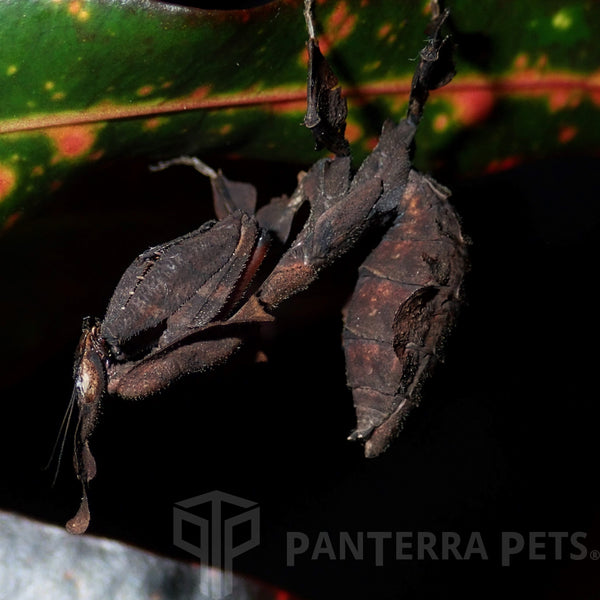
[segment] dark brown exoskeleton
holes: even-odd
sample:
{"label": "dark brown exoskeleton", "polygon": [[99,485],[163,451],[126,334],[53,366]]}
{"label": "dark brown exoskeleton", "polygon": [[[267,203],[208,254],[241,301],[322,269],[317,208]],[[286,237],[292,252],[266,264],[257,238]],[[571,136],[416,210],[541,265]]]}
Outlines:
{"label": "dark brown exoskeleton", "polygon": [[[410,149],[429,90],[449,82],[453,74],[448,61],[449,43],[439,33],[446,17],[434,1],[430,40],[422,54],[413,79],[407,118],[397,124],[385,122],[378,145],[353,175],[344,134],[346,107],[335,78],[314,39],[309,0],[305,2],[310,38],[307,124],[318,141],[338,156],[320,160],[301,178],[292,196],[276,198],[256,212],[256,193],[252,185],[228,180],[196,159],[184,157],[164,164],[189,163],[211,178],[217,221],[211,221],[193,232],[143,252],[122,275],[101,322],[85,321],[76,361],[73,400],[80,410],[76,435],[75,468],[84,490],[79,513],[66,525],[69,531],[82,534],[89,524],[87,488],[97,469],[88,445],[103,393],[129,398],[142,398],[158,391],[185,374],[203,371],[227,360],[246,341],[260,332],[261,323],[276,321],[276,307],[313,283],[324,269],[375,232],[382,238],[360,269],[357,287],[346,309],[344,336],[348,378],[357,412],[357,427],[350,438],[364,440],[366,456],[375,456],[386,448],[410,407],[418,402],[420,387],[440,354],[440,344],[452,323],[457,309],[466,259],[464,243],[457,218],[447,201],[448,190],[411,168]],[[301,206],[309,203],[310,213],[298,235],[289,240],[292,224]],[[280,257],[266,261],[271,245],[285,248]]]}

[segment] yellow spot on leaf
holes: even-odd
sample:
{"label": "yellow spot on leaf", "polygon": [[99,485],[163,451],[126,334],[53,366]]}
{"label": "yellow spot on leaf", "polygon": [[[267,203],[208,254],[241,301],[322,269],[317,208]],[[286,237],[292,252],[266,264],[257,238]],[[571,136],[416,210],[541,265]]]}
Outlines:
{"label": "yellow spot on leaf", "polygon": [[46,81],[44,84],[44,88],[46,91],[50,91],[55,88],[55,83],[51,81]]}
{"label": "yellow spot on leaf", "polygon": [[154,130],[158,128],[162,123],[163,121],[164,120],[158,117],[154,117],[145,120],[143,126],[144,129],[149,130]]}
{"label": "yellow spot on leaf", "polygon": [[370,63],[365,64],[363,68],[364,72],[368,73],[376,70],[381,67],[381,60],[377,60]]}
{"label": "yellow spot on leaf", "polygon": [[[306,46],[304,46],[300,52],[298,58],[298,64],[305,70],[308,64],[308,51]],[[319,41],[321,52],[323,52],[323,49]]]}
{"label": "yellow spot on leaf", "polygon": [[193,100],[200,100],[206,97],[210,93],[211,87],[210,85],[206,85],[204,86],[200,86],[194,89],[190,95]]}
{"label": "yellow spot on leaf", "polygon": [[0,233],[3,233],[12,228],[19,219],[21,218],[22,214],[21,212],[16,212],[8,216],[3,225],[1,231],[0,229]]}
{"label": "yellow spot on leaf", "polygon": [[0,201],[2,201],[11,193],[14,188],[16,181],[16,175],[13,169],[5,165],[0,164]]}
{"label": "yellow spot on leaf", "polygon": [[548,66],[549,61],[548,56],[547,54],[541,54],[538,59],[536,63],[536,67],[539,69],[542,69]]}
{"label": "yellow spot on leaf", "polygon": [[488,173],[494,173],[509,170],[515,167],[521,162],[521,158],[517,156],[510,156],[505,158],[492,160],[487,166],[485,170]]}
{"label": "yellow spot on leaf", "polygon": [[355,143],[361,138],[363,134],[363,130],[361,126],[356,123],[349,121],[346,126],[345,135],[347,139],[350,143]]}
{"label": "yellow spot on leaf", "polygon": [[377,36],[381,39],[386,37],[390,33],[392,29],[392,25],[390,23],[386,23],[380,27],[377,33]]}
{"label": "yellow spot on leaf", "polygon": [[326,29],[329,33],[327,37],[331,40],[340,41],[350,36],[354,29],[357,19],[356,15],[351,13],[346,2],[340,1],[333,10]]}
{"label": "yellow spot on leaf", "polygon": [[66,159],[73,159],[80,158],[89,153],[95,141],[98,128],[98,125],[73,125],[48,128],[44,133],[49,137],[53,144],[56,152],[52,162],[56,162]]}
{"label": "yellow spot on leaf", "polygon": [[34,176],[41,176],[44,174],[45,170],[43,166],[39,165],[36,166],[32,168],[31,175]]}
{"label": "yellow spot on leaf", "polygon": [[435,118],[433,122],[433,128],[435,132],[441,133],[445,131],[448,127],[450,123],[449,115],[441,113],[443,114],[438,114]]}
{"label": "yellow spot on leaf", "polygon": [[67,9],[69,14],[75,17],[81,21],[87,21],[90,16],[89,10],[84,8],[84,2],[77,0],[72,0],[68,5]]}
{"label": "yellow spot on leaf", "polygon": [[88,157],[90,161],[96,161],[100,159],[104,154],[104,150],[100,149],[92,153]]}
{"label": "yellow spot on leaf", "polygon": [[514,67],[519,70],[523,70],[527,67],[529,60],[529,56],[525,53],[519,53],[514,60]]}
{"label": "yellow spot on leaf", "polygon": [[553,16],[552,20],[552,24],[555,29],[564,30],[568,29],[572,26],[573,22],[572,17],[567,10],[560,10]]}
{"label": "yellow spot on leaf", "polygon": [[150,95],[154,90],[154,86],[152,85],[144,85],[139,88],[136,92],[137,96],[144,97]]}
{"label": "yellow spot on leaf", "polygon": [[63,92],[55,92],[51,97],[52,100],[56,101],[61,100],[65,98],[65,93]]}
{"label": "yellow spot on leaf", "polygon": [[558,138],[561,143],[567,143],[573,139],[577,135],[578,131],[577,127],[571,126],[565,126],[560,129],[559,133]]}
{"label": "yellow spot on leaf", "polygon": [[18,67],[15,65],[11,65],[7,68],[6,73],[9,77],[10,76],[14,75],[18,70]]}

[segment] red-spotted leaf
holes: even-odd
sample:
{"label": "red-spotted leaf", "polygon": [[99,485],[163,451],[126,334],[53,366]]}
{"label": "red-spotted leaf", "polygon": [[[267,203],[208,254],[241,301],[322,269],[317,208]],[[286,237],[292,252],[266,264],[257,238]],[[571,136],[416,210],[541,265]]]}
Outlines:
{"label": "red-spotted leaf", "polygon": [[[222,154],[309,164],[316,160],[310,135],[301,125],[306,98],[306,36],[301,0],[279,0],[255,9],[232,11],[205,11],[146,0],[6,0],[0,6],[0,219],[7,227],[32,204],[48,197],[75,173],[102,161],[142,155],[149,161],[185,153]],[[591,23],[600,22],[600,4],[583,1],[534,0],[505,8],[502,4],[455,0],[451,4],[458,74],[452,84],[432,94],[419,132],[417,166],[426,169],[452,168],[457,175],[492,171],[552,153],[596,151],[600,94],[600,52]],[[321,48],[328,56],[349,101],[347,136],[358,160],[374,146],[383,118],[403,116],[415,59],[423,43],[428,3],[362,0],[317,1],[315,9]]]}

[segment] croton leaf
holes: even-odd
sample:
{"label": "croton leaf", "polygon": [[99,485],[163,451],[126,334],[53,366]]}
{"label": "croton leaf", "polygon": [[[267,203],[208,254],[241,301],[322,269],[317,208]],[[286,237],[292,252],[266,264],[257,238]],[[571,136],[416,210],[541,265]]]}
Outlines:
{"label": "croton leaf", "polygon": [[[103,160],[137,156],[152,160],[182,154],[221,154],[309,164],[316,160],[310,134],[301,127],[306,91],[306,37],[301,0],[277,0],[261,7],[234,11],[207,11],[148,0],[6,0],[0,4],[0,94],[0,222],[9,227],[27,208],[61,186],[72,174]],[[590,151],[596,148],[600,97],[600,49],[590,23],[600,22],[600,4],[581,0],[534,0],[505,8],[503,4],[454,0],[451,7],[459,73],[453,83],[433,94],[419,136],[418,167],[429,170],[452,169],[457,176],[496,170],[549,153]],[[328,56],[350,102],[347,134],[357,161],[374,146],[383,118],[403,116],[415,60],[423,43],[429,3],[361,0],[318,1],[315,9],[321,48]]]}

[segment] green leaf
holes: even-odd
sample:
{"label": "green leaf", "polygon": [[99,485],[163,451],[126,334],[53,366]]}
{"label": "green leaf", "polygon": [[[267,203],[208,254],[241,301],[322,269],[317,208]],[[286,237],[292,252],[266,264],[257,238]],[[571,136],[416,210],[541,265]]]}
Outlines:
{"label": "green leaf", "polygon": [[[85,167],[102,158],[169,155],[223,146],[232,151],[243,146],[253,130],[265,121],[266,109],[276,98],[301,89],[304,73],[301,65],[290,62],[291,55],[277,50],[286,47],[301,52],[304,28],[298,26],[296,35],[289,36],[289,20],[298,21],[296,11],[283,3],[251,11],[209,12],[144,1],[119,2],[105,1],[90,2],[42,0],[34,2],[5,2],[0,8],[0,35],[5,42],[0,53],[0,76],[3,80],[0,108],[0,206],[4,216],[26,206],[31,197],[42,197],[60,186],[76,168]],[[259,109],[234,110],[249,103],[264,107]]]}
{"label": "green leaf", "polygon": [[[101,161],[143,156],[150,161],[184,153],[215,154],[294,162],[306,166],[316,159],[310,134],[300,125],[305,107],[306,39],[301,0],[278,0],[259,8],[235,11],[204,11],[145,0],[6,0],[0,4],[0,94],[0,220],[8,226],[31,205],[50,195],[74,174]],[[600,21],[600,4],[583,1],[536,0],[512,5],[510,12],[497,3],[456,0],[451,4],[457,46],[458,77],[448,86],[432,94],[418,138],[417,166],[429,170],[449,169],[462,176],[510,167],[516,163],[553,153],[584,152],[596,148],[600,97],[600,50],[589,24]],[[322,49],[329,57],[349,99],[348,135],[357,161],[373,147],[384,119],[403,117],[415,58],[423,44],[427,2],[375,2],[371,0],[341,0],[317,3],[316,14]]]}

